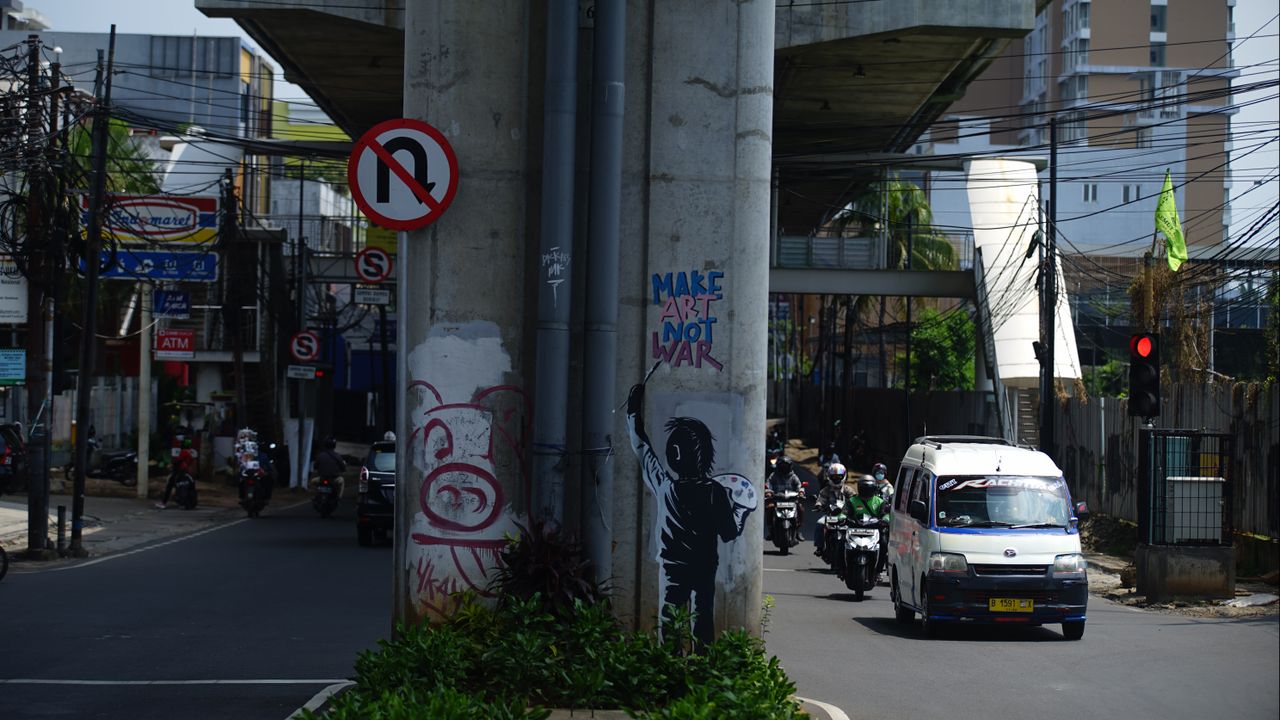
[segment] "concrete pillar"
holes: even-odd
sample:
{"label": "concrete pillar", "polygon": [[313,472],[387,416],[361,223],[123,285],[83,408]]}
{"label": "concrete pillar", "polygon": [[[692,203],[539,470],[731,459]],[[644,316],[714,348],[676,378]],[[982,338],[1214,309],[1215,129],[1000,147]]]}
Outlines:
{"label": "concrete pillar", "polygon": [[476,3],[465,0],[407,0],[405,27],[405,117],[420,119],[438,128],[450,141],[458,159],[460,183],[449,211],[427,228],[406,233],[398,249],[401,273],[398,289],[403,332],[401,336],[398,464],[400,468],[395,539],[394,603],[396,619],[414,622],[451,613],[453,591],[471,589],[484,593],[505,534],[515,534],[528,517],[530,503],[528,369],[533,318],[525,308],[537,306],[526,287],[526,269],[532,261],[527,216],[530,174],[528,162],[530,63],[540,62],[541,53],[530,53],[530,6],[523,3]]}
{"label": "concrete pillar", "polygon": [[[615,414],[614,606],[641,627],[652,626],[667,598],[682,600],[691,589],[666,575],[664,560],[686,560],[698,568],[695,579],[714,578],[704,595],[715,603],[698,602],[695,586],[693,609],[707,609],[715,631],[736,626],[759,632],[762,557],[761,494],[765,431],[767,320],[774,26],[774,3],[770,0],[724,3],[699,0],[630,3],[628,19],[627,130],[624,160],[618,391],[621,404],[629,386],[642,380],[656,361],[661,364],[647,383],[642,419],[653,455],[628,447],[628,412]],[[678,550],[663,547],[666,495],[685,482],[690,492],[676,495],[699,532],[716,533],[714,558],[681,556]],[[678,418],[677,426],[709,429],[714,456],[698,454],[693,478],[679,479],[671,444],[684,430],[668,430],[668,423]],[[700,491],[710,498],[723,482],[728,503],[693,501]]]}

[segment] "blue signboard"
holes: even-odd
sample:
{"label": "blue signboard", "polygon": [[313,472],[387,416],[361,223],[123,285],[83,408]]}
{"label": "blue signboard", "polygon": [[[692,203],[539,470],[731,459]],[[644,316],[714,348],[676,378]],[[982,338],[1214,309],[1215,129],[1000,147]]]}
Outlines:
{"label": "blue signboard", "polygon": [[0,385],[12,385],[25,384],[26,376],[26,349],[14,349],[6,348],[0,350]]}
{"label": "blue signboard", "polygon": [[163,317],[181,319],[189,319],[190,315],[191,303],[190,293],[184,291],[162,290],[155,290],[153,296],[153,311],[156,317]]}
{"label": "blue signboard", "polygon": [[[100,277],[108,279],[121,279],[134,280],[144,278],[159,280],[178,280],[194,282],[216,282],[218,275],[218,255],[208,252],[179,252],[131,250],[123,247],[118,250],[115,263],[101,272]],[[103,265],[109,260],[109,253],[103,253]]]}

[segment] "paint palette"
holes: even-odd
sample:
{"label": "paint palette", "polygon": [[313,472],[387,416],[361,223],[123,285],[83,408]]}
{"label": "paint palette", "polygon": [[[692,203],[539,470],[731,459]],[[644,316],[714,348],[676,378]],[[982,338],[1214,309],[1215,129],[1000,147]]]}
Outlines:
{"label": "paint palette", "polygon": [[732,501],[735,505],[754,510],[758,505],[758,493],[750,480],[744,476],[737,474],[730,473],[715,476],[713,479],[728,490]]}

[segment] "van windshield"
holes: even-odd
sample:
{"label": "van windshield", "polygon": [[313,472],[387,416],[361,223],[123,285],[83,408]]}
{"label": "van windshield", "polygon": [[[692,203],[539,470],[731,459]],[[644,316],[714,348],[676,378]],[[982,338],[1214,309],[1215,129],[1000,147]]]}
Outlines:
{"label": "van windshield", "polygon": [[1005,476],[946,476],[937,478],[936,509],[937,525],[947,527],[1054,528],[1066,528],[1071,515],[1066,484],[1064,478]]}

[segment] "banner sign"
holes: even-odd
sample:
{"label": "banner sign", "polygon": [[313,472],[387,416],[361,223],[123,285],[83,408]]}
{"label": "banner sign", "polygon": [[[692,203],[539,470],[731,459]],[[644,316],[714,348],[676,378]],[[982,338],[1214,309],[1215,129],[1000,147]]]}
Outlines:
{"label": "banner sign", "polygon": [[182,329],[165,329],[158,330],[155,336],[155,359],[194,359],[194,330]]}
{"label": "banner sign", "polygon": [[[111,195],[107,197],[103,225],[104,235],[120,243],[131,244],[179,243],[185,245],[210,244],[216,239],[218,228],[218,198],[162,195],[149,196],[131,195]],[[88,207],[88,194],[81,196],[82,220],[82,235],[86,234],[89,226]]]}
{"label": "banner sign", "polygon": [[155,290],[153,296],[153,312],[156,317],[162,317],[180,319],[190,319],[191,302],[190,293],[185,291],[163,290]]}
{"label": "banner sign", "polygon": [[25,384],[26,376],[26,349],[0,349],[0,386],[20,385]]}
{"label": "banner sign", "polygon": [[[210,252],[185,252],[145,251],[120,248],[116,255],[116,262],[102,271],[99,277],[106,279],[138,280],[144,278],[159,280],[179,280],[195,282],[216,282],[218,277],[218,255]],[[104,266],[110,258],[109,253],[102,253]]]}
{"label": "banner sign", "polygon": [[4,255],[0,257],[0,324],[23,324],[28,322],[28,283],[26,278],[19,270],[12,257]]}

